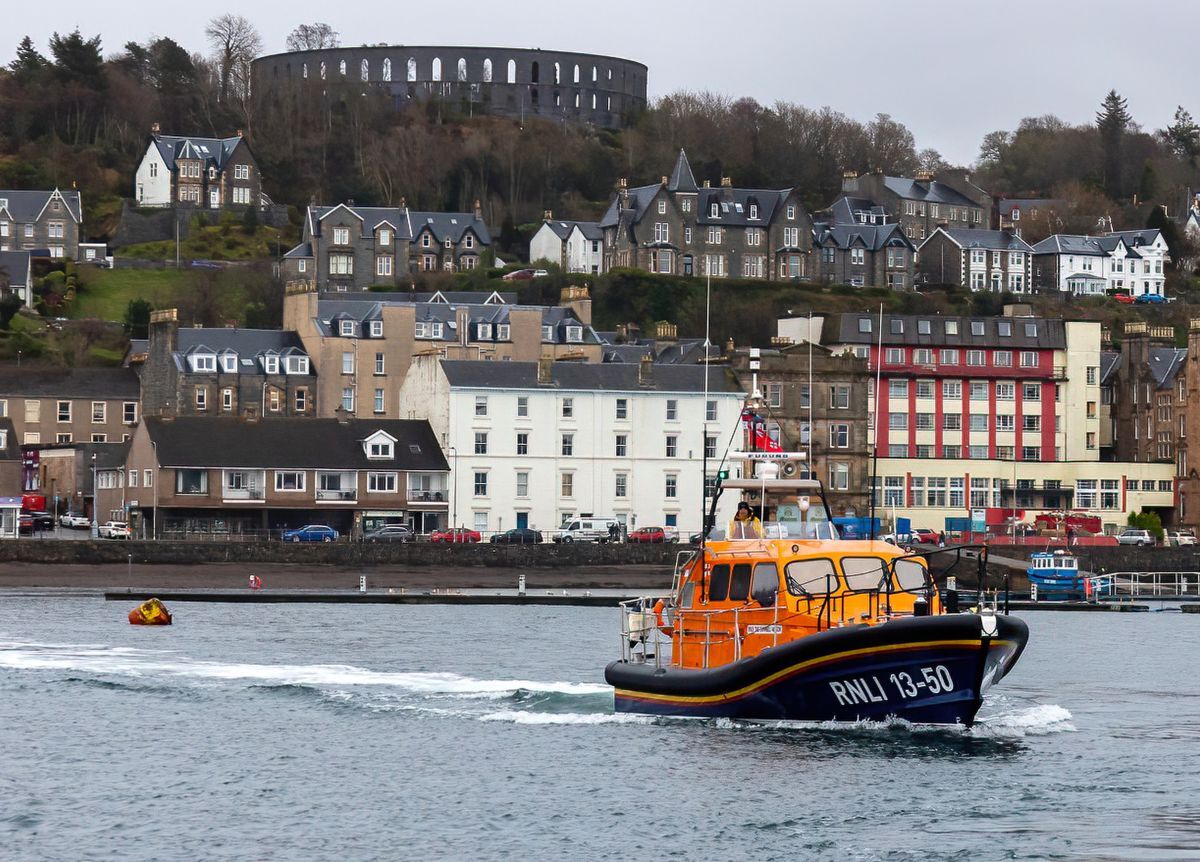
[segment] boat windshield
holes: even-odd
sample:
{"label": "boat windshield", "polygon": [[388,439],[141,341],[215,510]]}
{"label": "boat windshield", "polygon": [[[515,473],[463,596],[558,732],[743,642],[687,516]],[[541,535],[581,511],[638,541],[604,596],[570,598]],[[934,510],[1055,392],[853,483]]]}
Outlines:
{"label": "boat windshield", "polygon": [[735,541],[770,539],[837,540],[839,536],[836,526],[828,520],[824,507],[818,503],[810,506],[808,498],[793,492],[777,493],[767,492],[764,504],[748,503],[749,508],[739,503],[738,513],[725,524],[715,524],[707,539]]}
{"label": "boat windshield", "polygon": [[917,561],[909,559],[900,559],[894,563],[894,579],[898,589],[907,592],[917,592],[925,588],[927,584],[927,575],[925,567]]}

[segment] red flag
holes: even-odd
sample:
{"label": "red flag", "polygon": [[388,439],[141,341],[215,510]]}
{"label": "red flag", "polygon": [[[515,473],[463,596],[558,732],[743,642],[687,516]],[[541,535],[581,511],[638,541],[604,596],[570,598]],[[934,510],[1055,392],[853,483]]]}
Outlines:
{"label": "red flag", "polygon": [[783,452],[781,445],[770,437],[764,420],[749,410],[744,410],[742,416],[743,427],[746,432],[747,449],[751,451],[770,452]]}

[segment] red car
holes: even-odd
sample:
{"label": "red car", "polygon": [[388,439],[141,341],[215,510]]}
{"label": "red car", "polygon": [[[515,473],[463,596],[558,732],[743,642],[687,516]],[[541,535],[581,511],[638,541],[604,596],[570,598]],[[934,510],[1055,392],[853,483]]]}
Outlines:
{"label": "red car", "polygon": [[431,534],[430,541],[434,543],[448,544],[459,543],[479,543],[481,540],[481,534],[474,530],[462,527],[436,531]]}
{"label": "red car", "polygon": [[630,532],[626,540],[631,543],[665,543],[670,540],[664,528],[660,527],[643,527]]}
{"label": "red car", "polygon": [[1132,304],[1136,301],[1131,294],[1122,292],[1113,292],[1112,297],[1116,302],[1124,304]]}

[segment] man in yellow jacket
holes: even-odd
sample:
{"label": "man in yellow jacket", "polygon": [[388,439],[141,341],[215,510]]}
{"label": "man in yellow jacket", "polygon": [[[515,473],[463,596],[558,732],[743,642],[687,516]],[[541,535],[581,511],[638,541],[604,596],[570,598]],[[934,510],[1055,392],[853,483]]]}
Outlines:
{"label": "man in yellow jacket", "polygon": [[747,502],[741,501],[738,505],[734,518],[730,521],[726,539],[734,540],[745,539],[762,539],[762,523],[755,515]]}

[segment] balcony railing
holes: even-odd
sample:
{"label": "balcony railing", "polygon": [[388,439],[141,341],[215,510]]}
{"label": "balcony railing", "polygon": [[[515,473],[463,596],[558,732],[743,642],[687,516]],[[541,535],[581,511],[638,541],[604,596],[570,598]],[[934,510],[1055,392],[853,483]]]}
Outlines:
{"label": "balcony railing", "polygon": [[315,499],[319,502],[356,502],[357,496],[356,491],[352,490],[332,490],[318,489],[315,493]]}
{"label": "balcony railing", "polygon": [[222,500],[261,500],[265,499],[265,492],[263,489],[251,488],[242,488],[222,487]]}
{"label": "balcony railing", "polygon": [[410,488],[407,493],[407,497],[410,502],[447,502],[447,493],[443,490],[425,490],[414,488]]}

